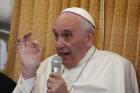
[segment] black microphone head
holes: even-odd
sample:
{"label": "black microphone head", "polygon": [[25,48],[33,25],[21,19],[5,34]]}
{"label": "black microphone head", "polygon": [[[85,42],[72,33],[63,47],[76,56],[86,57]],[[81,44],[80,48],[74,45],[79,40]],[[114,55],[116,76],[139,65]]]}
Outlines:
{"label": "black microphone head", "polygon": [[52,59],[51,66],[52,64],[52,72],[61,73],[62,60],[63,59],[59,56],[54,56]]}

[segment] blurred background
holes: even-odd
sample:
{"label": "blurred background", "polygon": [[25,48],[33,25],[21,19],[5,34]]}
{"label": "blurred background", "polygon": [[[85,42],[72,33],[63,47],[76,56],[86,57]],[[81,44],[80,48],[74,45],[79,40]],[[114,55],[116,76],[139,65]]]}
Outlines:
{"label": "blurred background", "polygon": [[14,1],[15,0],[0,0],[0,70],[4,70],[5,67],[7,62],[7,55],[8,57],[7,53],[8,39],[9,39],[10,27],[11,22],[10,21],[13,7]]}

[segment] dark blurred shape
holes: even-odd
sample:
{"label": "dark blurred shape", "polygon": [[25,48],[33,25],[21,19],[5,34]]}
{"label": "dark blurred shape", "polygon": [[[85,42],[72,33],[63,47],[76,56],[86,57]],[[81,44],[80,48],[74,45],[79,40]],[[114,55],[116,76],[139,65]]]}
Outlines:
{"label": "dark blurred shape", "polygon": [[16,82],[4,74],[0,72],[0,93],[12,93],[12,92],[14,89],[16,85]]}

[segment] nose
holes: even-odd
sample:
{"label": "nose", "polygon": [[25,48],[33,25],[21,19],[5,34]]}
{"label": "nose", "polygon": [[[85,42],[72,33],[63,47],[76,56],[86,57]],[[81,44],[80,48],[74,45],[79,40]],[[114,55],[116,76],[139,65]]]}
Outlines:
{"label": "nose", "polygon": [[56,47],[57,49],[61,49],[64,48],[64,42],[63,38],[59,37],[56,41]]}

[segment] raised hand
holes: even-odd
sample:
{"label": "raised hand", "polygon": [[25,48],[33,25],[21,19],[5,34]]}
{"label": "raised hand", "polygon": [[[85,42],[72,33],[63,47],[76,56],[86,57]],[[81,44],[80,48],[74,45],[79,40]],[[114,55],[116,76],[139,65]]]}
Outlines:
{"label": "raised hand", "polygon": [[39,46],[38,45],[37,41],[30,42],[30,38],[32,33],[31,32],[27,32],[29,33],[25,33],[20,39],[18,39],[17,43],[17,47],[19,54],[20,60],[22,71],[22,75],[24,79],[27,79],[35,76],[36,74],[36,72],[38,68],[41,61],[41,50]]}
{"label": "raised hand", "polygon": [[67,87],[65,82],[61,75],[57,73],[52,72],[50,75],[49,79],[47,81],[47,93],[68,93]]}

